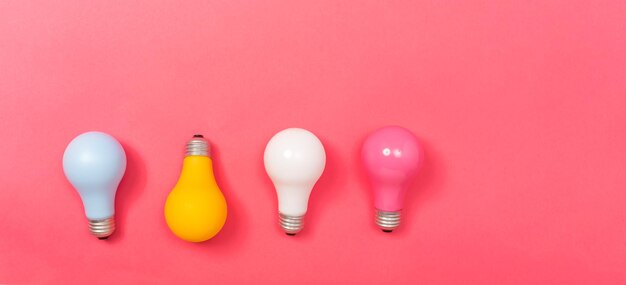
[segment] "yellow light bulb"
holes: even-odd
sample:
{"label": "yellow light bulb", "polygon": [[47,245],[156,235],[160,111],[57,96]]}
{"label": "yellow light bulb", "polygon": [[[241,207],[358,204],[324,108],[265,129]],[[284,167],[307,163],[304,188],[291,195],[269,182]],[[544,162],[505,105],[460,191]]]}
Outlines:
{"label": "yellow light bulb", "polygon": [[226,220],[227,214],[227,207],[225,199],[216,182],[214,176],[209,144],[201,135],[196,135],[187,144],[186,153],[180,178],[168,197],[165,206],[164,212],[167,225],[175,235],[184,240],[191,242],[202,242],[214,237],[222,228]]}

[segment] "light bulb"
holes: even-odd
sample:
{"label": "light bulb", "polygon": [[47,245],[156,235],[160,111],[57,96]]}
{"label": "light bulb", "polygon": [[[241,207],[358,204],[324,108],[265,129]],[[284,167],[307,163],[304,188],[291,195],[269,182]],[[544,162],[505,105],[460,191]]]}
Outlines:
{"label": "light bulb", "polygon": [[164,213],[167,225],[174,234],[185,241],[194,242],[201,242],[212,238],[221,230],[225,223],[227,216],[227,206],[226,201],[215,180],[209,142],[201,135],[194,135],[192,139],[187,143],[186,152],[180,177],[175,186],[168,196],[164,208]]}
{"label": "light bulb", "polygon": [[361,150],[362,162],[368,174],[374,194],[374,200],[376,211],[376,224],[385,232],[390,232],[398,227],[400,223],[400,215],[403,205],[406,191],[414,179],[423,158],[422,149],[418,140],[410,131],[398,126],[388,126],[371,133],[365,140]]}
{"label": "light bulb", "polygon": [[298,128],[290,128],[281,131],[272,137],[266,147],[264,154],[264,162],[265,168],[277,191],[280,225],[287,235],[294,235],[303,229],[303,220],[307,210],[309,197],[313,187],[325,169],[326,157],[325,151],[321,142],[314,134],[307,130]]}
{"label": "light bulb", "polygon": [[126,156],[123,148],[119,142],[110,135],[100,132],[87,132],[78,136],[71,141],[64,152],[63,161],[63,169],[66,177],[79,194],[83,203],[86,216],[88,220],[91,233],[100,239],[107,239],[115,231],[114,208],[115,195],[126,168]]}

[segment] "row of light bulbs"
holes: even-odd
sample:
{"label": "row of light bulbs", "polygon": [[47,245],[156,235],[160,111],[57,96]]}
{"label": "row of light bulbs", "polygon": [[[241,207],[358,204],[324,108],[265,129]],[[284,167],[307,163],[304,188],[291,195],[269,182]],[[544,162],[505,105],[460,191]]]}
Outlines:
{"label": "row of light bulbs", "polygon": [[[74,138],[66,148],[63,158],[63,167],[65,175],[81,197],[91,233],[100,239],[107,239],[115,231],[114,208],[115,195],[126,168],[126,157],[123,147],[113,136],[100,132],[86,132]],[[227,203],[215,180],[210,144],[202,135],[194,135],[187,145],[180,178],[167,198],[164,209],[166,223],[173,233],[181,239],[191,242],[201,242],[212,238],[222,229],[227,217]],[[286,234],[294,235],[302,230],[311,191],[324,171],[326,160],[326,154],[322,143],[312,132],[299,128],[289,128],[279,132],[272,137],[265,148],[264,157],[265,168],[276,189],[278,201],[279,223]],[[421,146],[414,134],[402,127],[388,126],[371,133],[364,141],[361,152],[362,163],[367,172],[373,189],[376,214],[376,223],[384,232],[390,232],[399,226],[405,193],[418,170],[423,156]]]}

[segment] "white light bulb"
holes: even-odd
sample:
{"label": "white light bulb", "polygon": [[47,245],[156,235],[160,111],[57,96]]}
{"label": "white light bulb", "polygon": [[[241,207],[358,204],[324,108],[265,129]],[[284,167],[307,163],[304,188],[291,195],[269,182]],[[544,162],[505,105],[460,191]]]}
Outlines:
{"label": "white light bulb", "polygon": [[114,212],[114,202],[117,189],[126,169],[126,155],[120,143],[110,135],[100,132],[86,132],[73,139],[67,147],[63,157],[63,167],[66,177],[80,195],[83,203],[86,216],[89,221],[89,226],[91,233],[100,239],[105,239],[112,234],[115,229]]}
{"label": "white light bulb", "polygon": [[298,128],[290,128],[279,132],[271,138],[266,147],[264,155],[264,162],[266,171],[273,182],[277,192],[280,224],[284,231],[289,235],[293,235],[299,232],[303,227],[303,218],[307,211],[309,197],[313,187],[325,169],[326,157],[325,151],[321,142],[314,134],[307,130]]}

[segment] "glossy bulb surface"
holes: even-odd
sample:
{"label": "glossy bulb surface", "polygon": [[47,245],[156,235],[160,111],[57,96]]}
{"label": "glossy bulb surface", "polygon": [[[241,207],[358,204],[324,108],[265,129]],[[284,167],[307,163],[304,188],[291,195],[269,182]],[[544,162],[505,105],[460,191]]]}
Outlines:
{"label": "glossy bulb surface", "polygon": [[321,142],[314,134],[307,130],[299,128],[290,128],[281,131],[271,138],[266,147],[264,154],[264,163],[266,171],[273,183],[277,193],[280,225],[287,234],[295,234],[303,228],[303,218],[307,211],[309,198],[313,187],[324,171],[326,160],[325,150]]}
{"label": "glossy bulb surface", "polygon": [[423,150],[416,136],[405,128],[394,126],[388,126],[375,131],[366,138],[361,151],[362,163],[368,175],[374,195],[374,201],[377,212],[377,224],[385,231],[390,231],[396,228],[400,222],[400,212],[403,207],[406,192],[416,175],[423,159]]}
{"label": "glossy bulb surface", "polygon": [[114,216],[115,211],[114,202],[117,189],[126,169],[126,156],[123,148],[119,142],[110,135],[100,132],[87,132],[76,137],[68,145],[63,156],[63,169],[66,177],[79,194],[83,203],[86,217],[88,218],[91,232],[98,238],[105,238],[112,234],[115,229]]}
{"label": "glossy bulb surface", "polygon": [[165,204],[164,213],[167,225],[176,236],[186,241],[193,242],[200,242],[208,240],[217,235],[224,225],[227,217],[227,206],[225,198],[217,184],[213,172],[213,164],[210,154],[210,147],[207,141],[200,135],[196,135],[193,139],[188,142],[180,178],[168,196]]}

